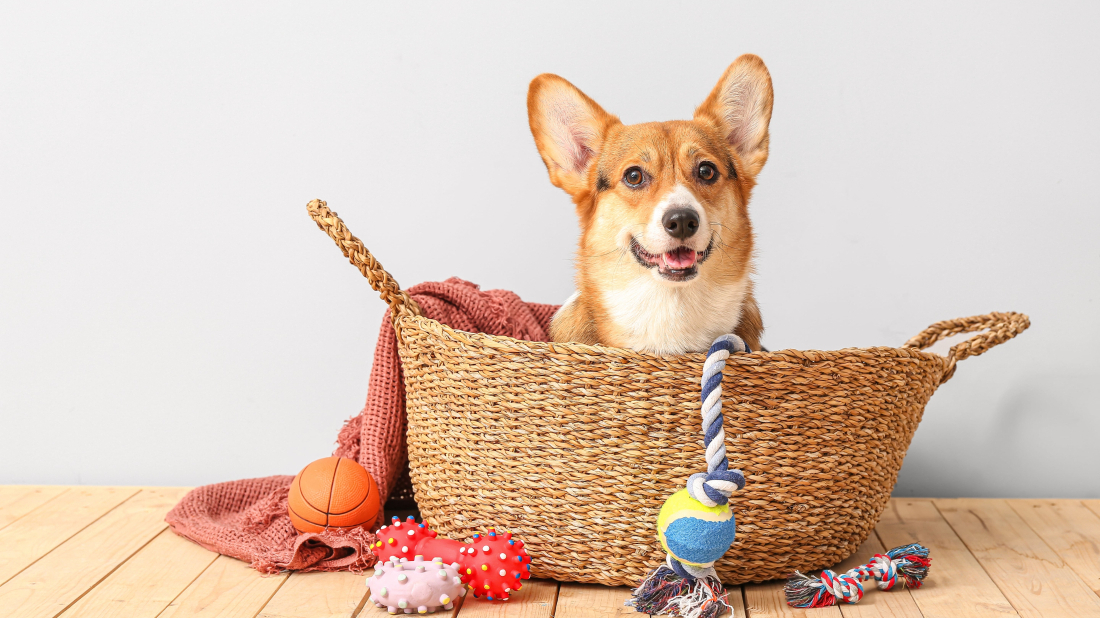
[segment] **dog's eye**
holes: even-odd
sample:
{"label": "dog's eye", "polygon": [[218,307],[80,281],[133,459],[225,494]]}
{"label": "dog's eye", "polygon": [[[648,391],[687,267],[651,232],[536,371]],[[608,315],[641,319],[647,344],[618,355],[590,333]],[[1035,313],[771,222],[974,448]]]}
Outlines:
{"label": "dog's eye", "polygon": [[708,162],[704,162],[699,164],[697,172],[700,179],[706,182],[711,182],[717,178],[717,171],[713,164]]}
{"label": "dog's eye", "polygon": [[623,181],[629,186],[634,187],[638,187],[644,182],[645,178],[643,171],[638,167],[631,167],[624,172]]}

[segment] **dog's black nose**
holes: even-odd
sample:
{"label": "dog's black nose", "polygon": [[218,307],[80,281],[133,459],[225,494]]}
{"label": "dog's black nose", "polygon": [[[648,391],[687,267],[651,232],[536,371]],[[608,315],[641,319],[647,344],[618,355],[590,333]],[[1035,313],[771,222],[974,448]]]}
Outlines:
{"label": "dog's black nose", "polygon": [[667,233],[675,238],[682,239],[686,239],[697,233],[699,226],[699,218],[695,210],[690,208],[676,208],[666,211],[662,219],[663,226]]}

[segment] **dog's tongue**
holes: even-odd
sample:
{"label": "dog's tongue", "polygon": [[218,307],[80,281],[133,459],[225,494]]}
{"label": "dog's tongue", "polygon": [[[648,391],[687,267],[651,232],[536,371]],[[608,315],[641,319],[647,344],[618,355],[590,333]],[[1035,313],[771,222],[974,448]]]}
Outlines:
{"label": "dog's tongue", "polygon": [[688,247],[681,247],[673,251],[669,252],[663,254],[663,259],[666,266],[671,269],[680,270],[688,268],[695,264],[696,260],[696,252]]}

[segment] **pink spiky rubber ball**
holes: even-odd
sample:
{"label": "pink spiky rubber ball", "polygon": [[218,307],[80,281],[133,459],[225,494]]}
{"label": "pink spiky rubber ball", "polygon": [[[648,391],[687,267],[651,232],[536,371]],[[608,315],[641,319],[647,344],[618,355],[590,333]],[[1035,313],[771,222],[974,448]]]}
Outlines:
{"label": "pink spiky rubber ball", "polygon": [[499,534],[491,527],[486,535],[474,534],[471,543],[466,544],[453,540],[441,538],[424,523],[418,523],[410,515],[405,521],[393,516],[391,524],[378,530],[376,534],[378,540],[370,549],[380,561],[414,560],[417,555],[433,560],[438,557],[446,564],[455,563],[459,565],[458,573],[463,583],[468,584],[475,597],[484,597],[490,600],[508,600],[511,593],[522,589],[522,580],[530,578],[531,557],[525,548],[522,540],[512,538],[511,532]]}

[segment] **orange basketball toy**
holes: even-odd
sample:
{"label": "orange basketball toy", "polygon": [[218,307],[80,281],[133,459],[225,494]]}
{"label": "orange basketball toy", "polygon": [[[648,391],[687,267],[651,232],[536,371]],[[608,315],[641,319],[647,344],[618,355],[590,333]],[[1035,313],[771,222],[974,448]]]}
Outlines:
{"label": "orange basketball toy", "polygon": [[293,480],[288,497],[289,515],[295,528],[300,532],[320,533],[327,529],[345,529],[361,526],[373,527],[381,508],[379,493],[375,481],[363,467],[353,460],[339,457],[329,457],[309,463]]}

